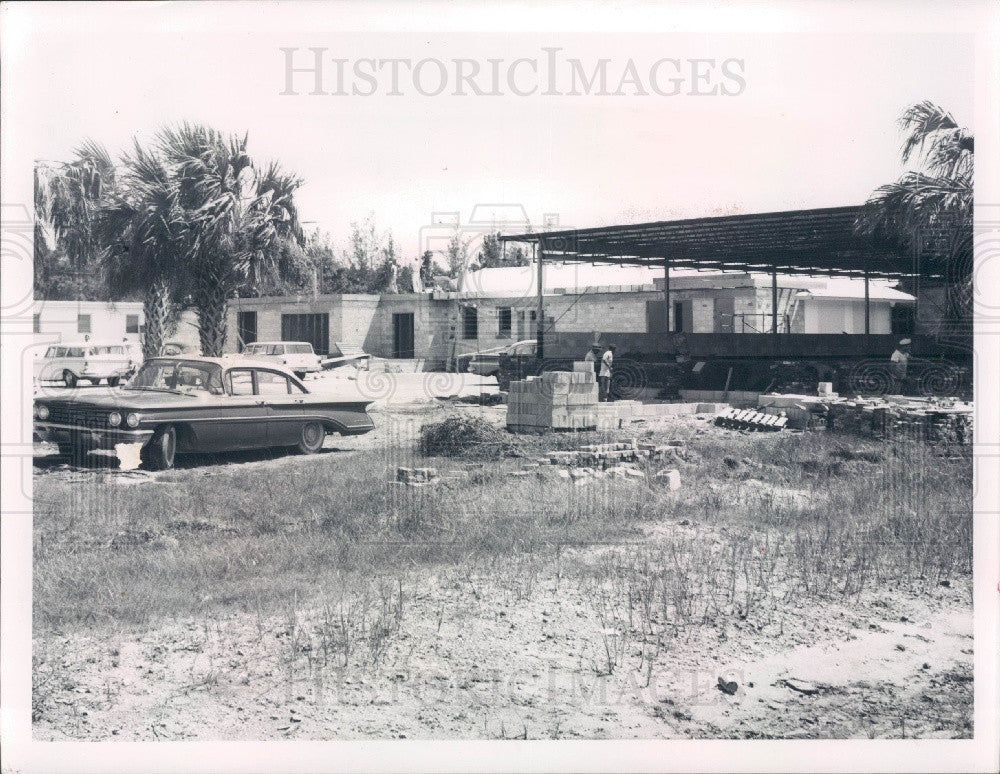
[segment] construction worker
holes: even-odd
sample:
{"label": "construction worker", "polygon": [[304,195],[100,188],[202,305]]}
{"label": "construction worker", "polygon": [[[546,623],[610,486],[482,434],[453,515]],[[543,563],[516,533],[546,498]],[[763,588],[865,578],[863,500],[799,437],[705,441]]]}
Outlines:
{"label": "construction worker", "polygon": [[608,345],[601,358],[599,374],[599,401],[604,402],[611,402],[611,380],[613,372],[613,363],[615,347]]}
{"label": "construction worker", "polygon": [[899,344],[890,357],[890,373],[892,377],[894,394],[901,394],[903,388],[903,384],[906,378],[911,345],[911,339],[905,338],[900,340]]}

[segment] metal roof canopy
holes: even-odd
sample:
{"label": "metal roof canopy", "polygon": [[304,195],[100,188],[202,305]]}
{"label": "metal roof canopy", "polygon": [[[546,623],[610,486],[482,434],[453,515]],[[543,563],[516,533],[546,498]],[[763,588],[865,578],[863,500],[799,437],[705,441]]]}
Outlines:
{"label": "metal roof canopy", "polygon": [[536,243],[547,258],[561,261],[661,266],[668,260],[670,268],[837,276],[899,279],[918,276],[925,279],[944,278],[943,263],[925,255],[924,260],[895,242],[856,235],[854,225],[862,207],[843,207],[678,220],[500,236],[501,241]]}

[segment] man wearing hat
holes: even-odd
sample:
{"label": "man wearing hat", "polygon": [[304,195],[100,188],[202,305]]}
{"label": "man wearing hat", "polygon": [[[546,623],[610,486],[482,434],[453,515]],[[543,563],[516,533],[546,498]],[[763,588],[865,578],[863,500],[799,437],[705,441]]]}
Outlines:
{"label": "man wearing hat", "polygon": [[891,356],[890,372],[893,380],[893,393],[898,394],[902,393],[902,386],[907,374],[908,361],[910,353],[911,339],[905,338],[900,340],[898,345]]}

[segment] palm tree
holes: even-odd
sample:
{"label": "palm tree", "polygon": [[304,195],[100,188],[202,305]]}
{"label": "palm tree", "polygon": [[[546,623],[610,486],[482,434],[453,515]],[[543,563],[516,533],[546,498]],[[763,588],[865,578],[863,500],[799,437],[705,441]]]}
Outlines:
{"label": "palm tree", "polygon": [[43,260],[57,249],[65,254],[71,271],[79,278],[88,270],[97,269],[102,246],[96,232],[97,217],[105,199],[113,194],[118,183],[115,165],[107,151],[100,144],[87,139],[76,149],[73,160],[67,163],[54,164],[38,163],[35,168],[35,210],[36,214],[35,243],[39,259]]}
{"label": "palm tree", "polygon": [[943,263],[950,282],[949,312],[953,319],[967,321],[971,318],[972,287],[971,270],[972,259],[973,171],[974,138],[967,128],[961,127],[950,113],[928,101],[910,106],[899,120],[904,136],[901,156],[904,164],[915,159],[921,167],[907,173],[896,182],[879,187],[864,205],[855,227],[861,234],[891,238],[919,250],[922,260]]}
{"label": "palm tree", "polygon": [[275,162],[262,169],[256,167],[247,151],[247,137],[226,136],[208,127],[185,124],[161,131],[159,143],[165,158],[172,166],[180,206],[184,212],[188,231],[188,249],[185,254],[194,287],[193,300],[199,316],[199,334],[204,355],[221,355],[225,344],[227,303],[241,288],[254,286],[259,282],[266,267],[275,265],[279,258],[282,240],[292,239],[301,245],[303,240],[293,196],[302,181],[297,177],[284,172]]}
{"label": "palm tree", "polygon": [[172,309],[172,299],[188,246],[188,231],[170,169],[159,154],[144,149],[135,141],[133,152],[122,157],[125,169],[120,190],[108,199],[99,215],[97,233],[106,247],[104,254],[110,283],[121,291],[143,293],[145,328],[143,350],[145,358],[160,355]]}

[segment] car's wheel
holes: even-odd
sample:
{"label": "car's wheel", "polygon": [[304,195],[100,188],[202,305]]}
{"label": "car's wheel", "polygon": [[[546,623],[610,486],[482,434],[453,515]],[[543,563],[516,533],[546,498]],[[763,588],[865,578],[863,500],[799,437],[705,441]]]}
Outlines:
{"label": "car's wheel", "polygon": [[307,454],[315,454],[321,449],[325,439],[326,431],[320,422],[307,422],[302,428],[299,442],[297,448],[300,453]]}
{"label": "car's wheel", "polygon": [[71,443],[60,443],[58,445],[59,455],[66,457],[72,457],[74,453],[75,446]]}
{"label": "car's wheel", "polygon": [[87,380],[91,383],[91,384],[95,386],[99,385],[100,381],[100,379],[96,378],[91,378]]}
{"label": "car's wheel", "polygon": [[304,380],[306,375],[306,372],[302,371],[293,371],[294,375],[300,380]]}
{"label": "car's wheel", "polygon": [[140,453],[141,460],[146,463],[148,467],[154,470],[166,470],[172,468],[175,460],[176,446],[176,430],[171,426],[165,426],[158,429],[150,440]]}
{"label": "car's wheel", "polygon": [[120,382],[120,377],[116,376],[108,378],[107,382],[109,387],[117,387]]}
{"label": "car's wheel", "polygon": [[78,380],[76,375],[71,371],[67,369],[63,371],[62,377],[65,385],[68,388],[75,388]]}

